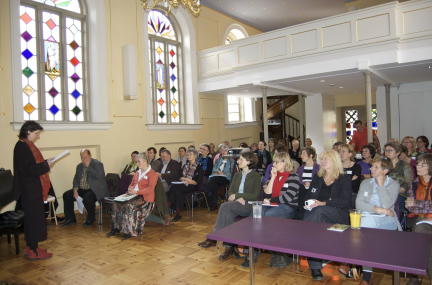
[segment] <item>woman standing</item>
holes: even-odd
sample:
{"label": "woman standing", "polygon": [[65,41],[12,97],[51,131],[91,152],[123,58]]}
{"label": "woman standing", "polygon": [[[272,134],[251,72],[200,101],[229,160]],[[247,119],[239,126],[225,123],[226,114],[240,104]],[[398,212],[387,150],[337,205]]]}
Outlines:
{"label": "woman standing", "polygon": [[[362,211],[361,227],[388,230],[401,230],[401,227],[397,218],[394,208],[399,192],[399,183],[388,176],[392,166],[391,162],[387,158],[375,160],[372,165],[371,170],[372,179],[364,180],[361,184],[360,189],[356,201],[356,209]],[[372,274],[372,267],[363,267],[362,281],[361,285],[369,285]]]}
{"label": "woman standing", "polygon": [[52,187],[48,173],[54,163],[44,159],[39,149],[36,147],[35,142],[40,138],[40,134],[43,130],[42,126],[36,122],[32,121],[27,121],[22,125],[19,135],[19,141],[15,144],[13,161],[14,167],[14,190],[21,203],[24,213],[24,229],[26,244],[25,255],[28,259],[33,260],[50,258],[53,255],[46,250],[38,247],[38,243],[47,239],[47,233],[46,222],[44,214],[44,201],[47,201],[49,189]]}
{"label": "woman standing", "polygon": [[156,172],[152,170],[145,153],[141,153],[137,155],[137,164],[139,168],[136,172],[128,189],[128,194],[138,196],[126,202],[113,204],[112,223],[112,230],[107,235],[108,237],[122,232],[123,239],[127,239],[133,236],[134,237],[142,233],[145,222],[145,218],[150,214],[154,206],[155,195],[154,190],[158,180],[158,176]]}

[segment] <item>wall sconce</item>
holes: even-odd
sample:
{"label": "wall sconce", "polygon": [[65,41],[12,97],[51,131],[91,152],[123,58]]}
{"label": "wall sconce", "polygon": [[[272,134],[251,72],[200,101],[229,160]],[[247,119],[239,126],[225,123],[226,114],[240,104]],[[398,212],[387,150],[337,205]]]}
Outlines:
{"label": "wall sconce", "polygon": [[136,50],[135,45],[129,44],[122,47],[123,71],[123,93],[124,99],[129,100],[133,100],[137,99],[137,77],[136,72],[137,74],[136,65]]}

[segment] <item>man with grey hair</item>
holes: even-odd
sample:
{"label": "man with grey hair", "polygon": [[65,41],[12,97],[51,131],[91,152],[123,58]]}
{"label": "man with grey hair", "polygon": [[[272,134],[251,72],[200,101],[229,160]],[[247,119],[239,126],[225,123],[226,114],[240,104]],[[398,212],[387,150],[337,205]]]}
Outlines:
{"label": "man with grey hair", "polygon": [[181,168],[179,163],[171,158],[171,152],[167,149],[165,149],[161,151],[160,155],[162,163],[157,171],[162,181],[165,191],[166,192],[168,192],[169,188],[169,187],[173,181],[177,181],[180,179],[181,175]]}
{"label": "man with grey hair", "polygon": [[107,195],[107,186],[105,178],[104,166],[101,162],[93,158],[92,158],[90,150],[86,149],[82,149],[80,152],[81,162],[77,165],[75,175],[73,181],[73,189],[66,191],[63,195],[65,219],[62,224],[64,226],[77,223],[74,211],[74,202],[80,196],[83,200],[84,207],[86,208],[87,213],[87,217],[84,225],[89,226],[93,224],[95,220],[95,202],[102,199]]}

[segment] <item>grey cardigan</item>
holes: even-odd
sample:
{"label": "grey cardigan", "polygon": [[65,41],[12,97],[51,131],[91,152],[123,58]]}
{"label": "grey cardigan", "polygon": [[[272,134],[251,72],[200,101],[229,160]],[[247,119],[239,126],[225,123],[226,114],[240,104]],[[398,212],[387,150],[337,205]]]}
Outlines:
{"label": "grey cardigan", "polygon": [[[98,200],[103,199],[107,194],[107,186],[105,176],[104,167],[102,163],[97,160],[92,158],[87,171],[87,179],[91,189],[95,194]],[[84,167],[83,163],[77,164],[75,175],[73,181],[73,188],[79,188],[81,179],[83,172]]]}
{"label": "grey cardigan", "polygon": [[[388,176],[387,177],[384,186],[377,186],[379,198],[383,208],[391,209],[394,215],[398,228],[400,228],[400,224],[398,220],[397,215],[394,209],[399,193],[400,188],[400,184],[395,180]],[[356,209],[363,211],[374,213],[374,206],[370,201],[374,188],[374,178],[370,178],[362,181],[356,200]]]}

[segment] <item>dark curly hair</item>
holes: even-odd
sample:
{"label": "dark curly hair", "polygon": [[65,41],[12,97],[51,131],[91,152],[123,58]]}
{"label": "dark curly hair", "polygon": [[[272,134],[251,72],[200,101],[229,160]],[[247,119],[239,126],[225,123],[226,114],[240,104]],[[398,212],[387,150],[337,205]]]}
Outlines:
{"label": "dark curly hair", "polygon": [[416,161],[418,163],[416,164],[422,163],[426,163],[428,167],[428,175],[432,176],[432,153],[427,153],[425,154],[419,155]]}
{"label": "dark curly hair", "polygon": [[25,139],[27,138],[29,133],[32,132],[39,130],[43,131],[43,127],[38,123],[34,121],[26,121],[21,127],[18,137],[21,139]]}

